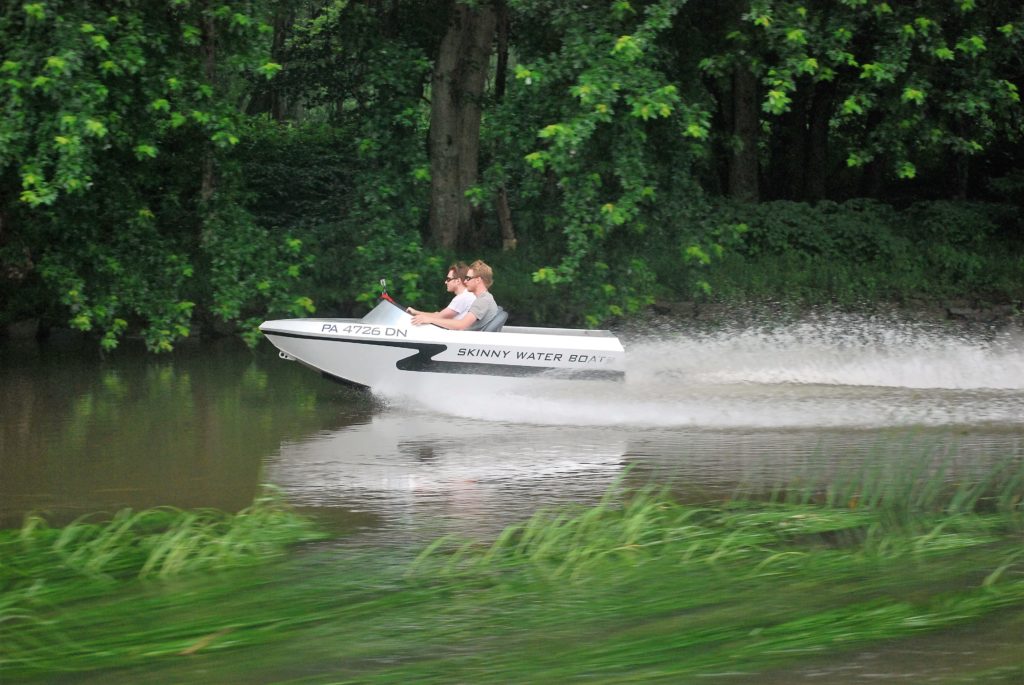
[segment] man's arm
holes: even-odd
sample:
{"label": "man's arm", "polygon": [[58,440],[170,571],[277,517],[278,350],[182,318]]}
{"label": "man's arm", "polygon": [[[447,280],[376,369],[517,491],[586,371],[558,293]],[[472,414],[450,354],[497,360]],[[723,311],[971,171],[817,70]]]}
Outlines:
{"label": "man's arm", "polygon": [[433,324],[451,330],[465,330],[472,326],[477,320],[476,314],[471,313],[467,313],[462,319],[444,318],[439,314],[420,314],[413,317],[412,322],[414,325]]}
{"label": "man's arm", "polygon": [[414,316],[424,316],[439,317],[447,319],[454,318],[459,313],[454,310],[447,308],[439,312],[432,312],[430,313],[417,310],[411,307],[407,307],[406,312]]}

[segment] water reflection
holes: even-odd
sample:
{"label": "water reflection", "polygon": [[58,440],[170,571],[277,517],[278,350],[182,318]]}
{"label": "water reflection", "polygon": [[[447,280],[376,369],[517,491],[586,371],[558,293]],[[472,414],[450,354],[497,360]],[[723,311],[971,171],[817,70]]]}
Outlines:
{"label": "water reflection", "polygon": [[[168,505],[236,510],[248,506],[262,481],[261,458],[278,448],[282,439],[338,425],[339,413],[319,396],[325,391],[291,366],[267,363],[235,344],[181,351],[173,356],[156,358],[127,350],[104,360],[92,349],[61,347],[0,348],[0,382],[5,398],[0,416],[0,527],[18,526],[27,511],[48,511],[59,521],[89,512]],[[349,411],[372,411],[372,402],[356,399]]]}
{"label": "water reflection", "polygon": [[393,406],[361,422],[284,444],[268,461],[266,479],[281,486],[292,502],[348,529],[362,526],[361,540],[375,544],[408,542],[454,532],[484,538],[530,516],[541,506],[569,503],[594,503],[621,477],[629,486],[666,485],[682,501],[701,503],[751,493],[766,493],[779,486],[855,480],[880,468],[912,469],[941,470],[946,479],[978,479],[1007,459],[1024,460],[1024,440],[1018,430],[971,431],[914,427],[885,430],[721,430],[572,426],[552,426],[486,422]]}
{"label": "water reflection", "polygon": [[592,501],[600,497],[621,471],[626,447],[625,436],[617,431],[494,423],[399,409],[385,409],[367,421],[281,445],[280,452],[268,461],[267,479],[283,487],[290,501],[300,506],[321,509],[341,508],[374,514],[377,541],[401,531],[400,537],[455,532],[479,534],[496,531],[508,523],[530,516],[539,506],[567,502]]}
{"label": "water reflection", "polygon": [[631,440],[626,458],[636,466],[631,477],[670,484],[681,500],[694,502],[732,496],[738,493],[763,493],[779,486],[856,480],[875,469],[903,465],[906,471],[926,463],[931,470],[942,470],[947,479],[976,480],[990,474],[993,467],[1008,460],[1024,461],[1024,433],[1013,429],[970,430],[912,427],[877,430],[738,430],[730,431],[690,430],[685,432],[660,430],[650,431]]}

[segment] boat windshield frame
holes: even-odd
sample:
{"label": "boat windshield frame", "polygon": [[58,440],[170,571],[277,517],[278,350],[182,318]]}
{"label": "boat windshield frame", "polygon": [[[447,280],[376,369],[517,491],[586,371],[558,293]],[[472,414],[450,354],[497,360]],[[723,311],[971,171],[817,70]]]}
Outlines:
{"label": "boat windshield frame", "polygon": [[388,300],[382,299],[375,308],[362,317],[361,321],[368,324],[389,326],[402,325],[408,325],[411,319],[411,315],[406,312],[398,305]]}

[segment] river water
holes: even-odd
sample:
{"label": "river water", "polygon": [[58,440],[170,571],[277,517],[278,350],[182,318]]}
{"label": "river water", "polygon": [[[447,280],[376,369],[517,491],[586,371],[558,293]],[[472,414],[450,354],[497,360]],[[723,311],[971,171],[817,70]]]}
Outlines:
{"label": "river water", "polygon": [[[339,534],[342,545],[418,545],[448,532],[484,538],[548,505],[595,502],[621,478],[632,484],[665,483],[683,500],[701,502],[753,491],[929,462],[952,481],[1024,455],[1024,336],[1018,327],[972,329],[847,317],[828,317],[780,325],[624,333],[628,369],[624,383],[576,383],[512,390],[491,379],[447,380],[381,396],[334,384],[265,348],[252,352],[231,341],[182,347],[171,356],[153,357],[127,348],[103,359],[92,344],[0,345],[0,527],[15,527],[29,511],[45,512],[58,523],[88,513],[165,505],[236,510],[250,503],[263,483],[274,485],[296,506]],[[1019,654],[1020,617],[1007,614],[991,618],[989,633],[972,625],[862,652],[836,663],[827,658],[759,677],[761,682],[819,682],[823,678],[914,682],[951,677],[964,668],[1013,663]],[[139,671],[118,675],[107,672],[67,682],[138,682]]]}
{"label": "river water", "polygon": [[511,390],[496,380],[478,379],[456,386],[445,380],[382,397],[336,385],[264,348],[253,353],[232,341],[186,347],[165,358],[126,349],[102,359],[91,344],[4,345],[0,350],[0,526],[17,526],[28,511],[43,511],[62,521],[87,512],[165,505],[238,509],[249,503],[262,482],[278,486],[289,501],[331,527],[368,541],[404,543],[449,532],[487,535],[547,504],[596,501],[618,478],[669,483],[683,499],[725,498],[738,489],[767,489],[782,483],[832,477],[838,472],[926,458],[947,466],[950,479],[1024,454],[1024,336],[1018,327],[968,329],[866,318],[824,317],[785,324],[622,334],[628,352],[625,383],[579,383]]}

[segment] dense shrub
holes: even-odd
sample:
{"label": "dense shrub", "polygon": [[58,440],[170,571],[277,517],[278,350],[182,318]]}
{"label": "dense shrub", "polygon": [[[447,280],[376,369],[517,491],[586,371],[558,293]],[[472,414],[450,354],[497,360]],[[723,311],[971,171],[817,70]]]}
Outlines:
{"label": "dense shrub", "polygon": [[[772,202],[753,205],[719,201],[684,220],[701,224],[706,235],[716,227],[720,235],[732,226],[735,238],[717,259],[686,265],[686,278],[677,273],[682,260],[659,260],[659,282],[672,284],[671,293],[678,296],[692,295],[692,285],[706,280],[708,293],[719,299],[777,299],[812,302],[949,297],[1018,300],[1024,295],[1024,246],[1019,239],[1021,223],[1015,208],[1007,205],[957,202],[920,202],[903,209],[870,200],[854,200],[843,203],[823,202],[813,205],[791,202]],[[693,227],[676,226],[678,253],[692,237]]]}

